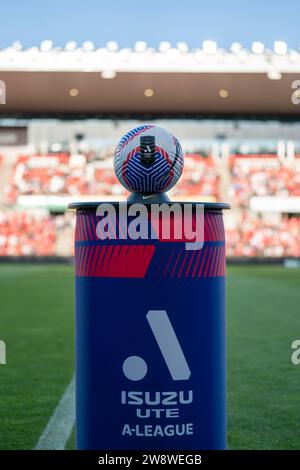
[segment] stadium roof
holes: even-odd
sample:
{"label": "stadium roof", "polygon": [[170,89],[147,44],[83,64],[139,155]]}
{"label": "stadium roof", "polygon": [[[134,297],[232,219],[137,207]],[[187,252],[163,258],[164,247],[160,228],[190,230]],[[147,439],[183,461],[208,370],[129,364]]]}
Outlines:
{"label": "stadium roof", "polygon": [[157,50],[140,41],[131,49],[127,48],[119,49],[117,44],[111,40],[106,47],[96,49],[93,43],[87,41],[80,47],[71,41],[63,48],[54,48],[51,41],[44,41],[40,46],[24,50],[18,42],[0,52],[0,79],[6,83],[6,105],[0,108],[1,114],[89,114],[97,115],[118,114],[222,115],[231,114],[299,115],[300,107],[292,103],[291,96],[295,90],[291,84],[300,77],[300,52],[295,50],[289,50],[283,41],[275,41],[273,50],[266,50],[261,42],[254,42],[251,50],[247,50],[237,43],[233,44],[230,51],[218,48],[214,41],[204,41],[201,49],[190,50],[186,44],[178,43],[176,48],[163,41]]}

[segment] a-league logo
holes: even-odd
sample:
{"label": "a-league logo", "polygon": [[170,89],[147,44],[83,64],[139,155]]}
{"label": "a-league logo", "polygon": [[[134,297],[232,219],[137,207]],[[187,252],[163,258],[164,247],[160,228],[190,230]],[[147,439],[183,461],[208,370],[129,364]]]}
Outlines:
{"label": "a-league logo", "polygon": [[[181,380],[187,380],[190,378],[191,372],[179,342],[175,332],[166,311],[164,310],[151,310],[147,313],[146,318],[159,348],[171,376],[174,381]],[[136,381],[142,380],[147,374],[148,367],[144,359],[138,356],[130,356],[123,362],[123,373],[129,380]]]}

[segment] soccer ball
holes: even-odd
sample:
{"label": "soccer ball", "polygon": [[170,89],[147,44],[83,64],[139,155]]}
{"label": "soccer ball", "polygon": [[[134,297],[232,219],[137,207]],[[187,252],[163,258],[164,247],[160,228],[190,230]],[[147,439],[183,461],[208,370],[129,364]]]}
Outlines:
{"label": "soccer ball", "polygon": [[177,182],[182,174],[184,161],[182,148],[177,138],[167,131],[157,126],[151,125],[144,125],[133,129],[122,137],[117,146],[114,155],[114,170],[117,177],[121,184],[130,192],[148,194],[163,193],[171,189]]}

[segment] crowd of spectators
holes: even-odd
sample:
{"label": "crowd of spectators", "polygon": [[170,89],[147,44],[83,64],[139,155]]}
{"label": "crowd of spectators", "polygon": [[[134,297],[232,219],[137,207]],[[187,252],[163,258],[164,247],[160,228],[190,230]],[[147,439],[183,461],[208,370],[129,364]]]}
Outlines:
{"label": "crowd of spectators", "polygon": [[275,196],[279,197],[296,196],[300,196],[300,171],[295,171],[295,167],[282,164],[279,160],[276,155],[263,155],[259,157],[248,156],[247,158],[237,155],[230,157],[231,182],[229,192],[230,197],[241,206],[247,207],[251,196]]}
{"label": "crowd of spectators", "polygon": [[300,257],[300,241],[299,237],[300,231],[300,217],[287,217],[282,216],[273,221],[267,221],[255,214],[250,214],[245,210],[240,215],[236,217],[235,223],[226,229],[227,256],[240,257]]}
{"label": "crowd of spectators", "polygon": [[45,156],[20,156],[17,160],[14,166],[10,182],[5,189],[5,199],[7,203],[15,203],[19,195],[64,195],[98,194],[107,195],[116,192],[124,192],[121,187],[117,182],[113,172],[113,164],[112,157],[104,160],[91,160],[88,155],[82,154],[74,155],[60,154]]}
{"label": "crowd of spectators", "polygon": [[[126,192],[117,181],[113,171],[113,156],[109,152],[104,156],[89,152],[72,155],[65,153],[46,155],[18,156],[13,168],[9,183],[5,189],[4,201],[7,209],[0,214],[0,255],[57,255],[58,238],[65,240],[66,254],[72,253],[72,241],[74,230],[73,216],[66,214],[54,217],[44,214],[7,210],[14,207],[20,195],[92,195],[96,197],[107,196],[126,196]],[[300,217],[279,214],[273,219],[266,219],[263,214],[251,212],[249,208],[249,202],[252,196],[272,196],[277,197],[300,196],[300,168],[287,163],[280,161],[277,155],[231,155],[228,161],[227,182],[229,201],[233,207],[231,222],[227,229],[227,252],[228,256],[265,257],[300,257]],[[222,195],[221,186],[224,175],[213,157],[195,153],[186,155],[184,172],[182,178],[172,191],[172,197],[194,200],[201,198],[219,200]],[[0,155],[0,168],[2,159]]]}
{"label": "crowd of spectators", "polygon": [[195,197],[199,198],[199,196],[212,198],[218,200],[220,195],[219,188],[220,177],[217,165],[211,156],[205,156],[198,154],[185,154],[185,165],[183,174],[177,185],[174,187],[173,194],[177,197]]}
{"label": "crowd of spectators", "polygon": [[[62,154],[45,156],[20,156],[15,163],[9,185],[5,189],[5,199],[7,203],[15,203],[19,195],[59,195],[63,194],[72,195],[101,195],[105,196],[114,195],[126,195],[125,189],[118,183],[113,170],[113,159],[111,155],[104,159],[93,158],[84,154],[72,155]],[[219,194],[218,188],[219,178],[217,169],[211,157],[204,157],[198,154],[191,154],[186,156],[184,174],[179,183],[174,189],[174,195],[200,195],[218,198]]]}
{"label": "crowd of spectators", "polygon": [[56,228],[54,219],[48,215],[35,213],[14,211],[5,211],[0,213],[0,256],[29,256],[33,255],[44,256],[50,256],[55,254],[56,250]]}

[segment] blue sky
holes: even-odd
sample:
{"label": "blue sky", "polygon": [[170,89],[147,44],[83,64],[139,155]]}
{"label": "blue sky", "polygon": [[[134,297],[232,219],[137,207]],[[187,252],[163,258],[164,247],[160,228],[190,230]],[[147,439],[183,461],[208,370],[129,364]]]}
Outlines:
{"label": "blue sky", "polygon": [[299,22],[300,2],[292,0],[216,0],[151,0],[146,2],[133,0],[6,0],[0,0],[0,47],[6,47],[17,39],[26,47],[37,45],[44,39],[52,39],[57,46],[63,46],[67,40],[74,40],[80,43],[86,40],[93,40],[97,46],[102,46],[109,40],[117,40],[121,46],[132,46],[136,40],[143,40],[156,47],[161,40],[167,40],[174,44],[178,41],[185,41],[192,47],[200,46],[204,39],[211,39],[217,41],[219,45],[226,48],[234,41],[239,41],[248,48],[253,40],[260,40],[270,48],[275,40],[285,40],[290,47],[298,48],[300,44]]}

